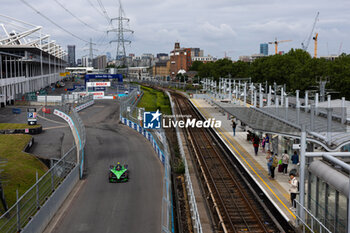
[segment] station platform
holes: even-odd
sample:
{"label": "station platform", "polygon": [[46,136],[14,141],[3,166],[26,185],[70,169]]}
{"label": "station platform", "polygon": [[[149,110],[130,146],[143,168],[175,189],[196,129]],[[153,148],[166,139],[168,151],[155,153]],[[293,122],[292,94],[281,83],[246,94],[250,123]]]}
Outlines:
{"label": "station platform", "polygon": [[[284,217],[288,221],[294,226],[296,217],[294,212],[290,208],[291,206],[289,190],[289,176],[278,172],[276,167],[275,174],[275,179],[269,178],[267,167],[266,155],[259,146],[259,151],[257,156],[255,156],[252,143],[246,140],[248,134],[242,128],[237,125],[236,130],[236,135],[233,136],[231,121],[225,113],[219,111],[219,109],[211,105],[205,99],[195,98],[191,98],[190,100],[202,114],[206,119],[213,118],[222,122],[221,128],[217,128],[215,129],[217,133],[223,141],[230,149],[232,152],[251,175],[256,182]],[[290,161],[288,168],[288,172],[294,168]],[[279,160],[282,155],[278,155]]]}

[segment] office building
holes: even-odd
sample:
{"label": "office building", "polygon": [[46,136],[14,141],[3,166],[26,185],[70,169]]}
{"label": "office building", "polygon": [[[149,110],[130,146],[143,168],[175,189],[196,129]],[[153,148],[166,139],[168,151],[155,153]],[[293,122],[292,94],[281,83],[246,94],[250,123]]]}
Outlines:
{"label": "office building", "polygon": [[101,70],[106,68],[107,64],[107,59],[106,55],[100,55],[102,56],[97,56],[97,57],[93,59],[93,66],[96,70],[97,69]]}
{"label": "office building", "polygon": [[76,66],[75,53],[75,45],[69,45],[67,46],[68,50],[68,66],[72,67]]}
{"label": "office building", "polygon": [[266,56],[268,56],[268,44],[267,43],[264,43],[260,44],[260,54],[262,54]]}

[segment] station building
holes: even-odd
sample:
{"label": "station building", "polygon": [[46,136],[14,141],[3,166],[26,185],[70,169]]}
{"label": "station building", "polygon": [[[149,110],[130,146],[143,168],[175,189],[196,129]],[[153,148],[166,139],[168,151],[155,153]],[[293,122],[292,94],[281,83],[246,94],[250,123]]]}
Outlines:
{"label": "station building", "polygon": [[[6,16],[1,16],[0,21],[4,26],[1,28],[5,31],[0,34],[0,103],[2,107],[9,104],[13,104],[16,99],[24,98],[24,94],[35,93],[65,78],[60,76],[60,72],[64,72],[67,64],[66,59],[66,52],[54,41],[50,40],[50,36],[46,35],[41,32],[42,28],[39,26],[34,26]],[[11,30],[11,33],[6,33]]]}

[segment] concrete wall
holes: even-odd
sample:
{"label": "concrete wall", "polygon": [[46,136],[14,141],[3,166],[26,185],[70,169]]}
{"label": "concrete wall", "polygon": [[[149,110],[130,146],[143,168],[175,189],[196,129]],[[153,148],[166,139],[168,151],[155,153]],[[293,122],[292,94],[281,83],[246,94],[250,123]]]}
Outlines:
{"label": "concrete wall", "polygon": [[21,232],[26,233],[43,232],[45,228],[56,213],[67,197],[79,179],[79,166],[76,166],[57,189],[50,197],[47,201],[36,214]]}

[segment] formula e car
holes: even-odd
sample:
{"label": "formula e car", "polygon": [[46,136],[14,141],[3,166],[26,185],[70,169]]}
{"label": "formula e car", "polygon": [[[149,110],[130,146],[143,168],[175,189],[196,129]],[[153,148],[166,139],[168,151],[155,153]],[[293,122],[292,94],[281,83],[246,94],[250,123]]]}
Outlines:
{"label": "formula e car", "polygon": [[124,165],[123,167],[118,161],[117,165],[110,165],[109,176],[109,182],[112,183],[123,182],[127,182],[129,178],[129,174],[128,165]]}

